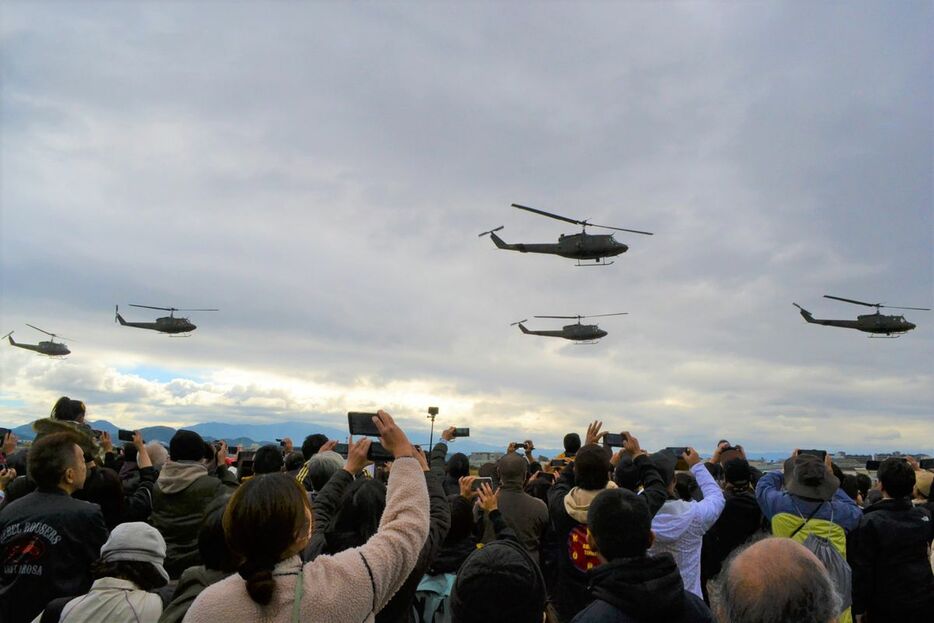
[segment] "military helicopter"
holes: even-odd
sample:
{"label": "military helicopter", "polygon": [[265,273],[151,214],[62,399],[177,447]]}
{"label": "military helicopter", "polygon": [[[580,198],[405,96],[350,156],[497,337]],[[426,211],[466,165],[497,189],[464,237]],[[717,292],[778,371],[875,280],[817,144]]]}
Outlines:
{"label": "military helicopter", "polygon": [[[615,262],[607,262],[605,258],[622,254],[628,250],[628,246],[615,240],[612,234],[588,234],[586,230],[587,226],[646,235],[654,235],[650,232],[592,224],[587,220],[577,220],[514,203],[512,207],[566,222],[582,226],[582,232],[575,234],[561,234],[557,243],[538,243],[530,244],[522,243],[510,244],[503,241],[495,232],[502,230],[503,226],[481,233],[479,237],[489,235],[497,248],[528,253],[552,254],[578,260],[577,266],[608,266]],[[595,260],[595,264],[582,264],[581,260]]]}
{"label": "military helicopter", "polygon": [[39,328],[27,323],[27,326],[46,334],[52,337],[53,339],[49,341],[43,341],[36,344],[26,344],[17,342],[12,338],[13,330],[5,336],[12,346],[34,351],[38,353],[52,357],[63,357],[70,354],[71,352],[65,344],[54,342],[54,338],[58,337],[60,339],[67,339]]}
{"label": "military helicopter", "polygon": [[830,295],[824,295],[825,298],[876,308],[876,313],[859,315],[856,320],[839,320],[817,319],[813,317],[811,313],[796,303],[792,304],[798,307],[803,318],[809,323],[854,329],[872,334],[868,337],[883,337],[896,338],[906,332],[916,328],[915,324],[908,322],[902,315],[884,315],[879,312],[880,308],[901,309],[909,310],[930,311],[929,308],[887,306],[879,303],[874,304]]}
{"label": "military helicopter", "polygon": [[528,319],[512,323],[510,327],[518,325],[523,334],[551,337],[557,337],[581,343],[593,344],[607,335],[606,331],[602,330],[596,325],[585,325],[581,323],[581,319],[585,318],[627,315],[627,312],[595,315],[559,316],[549,315],[533,316],[534,318],[549,319],[577,319],[576,324],[565,325],[561,330],[555,330],[535,331],[527,329],[524,324]]}
{"label": "military helicopter", "polygon": [[194,331],[197,327],[186,318],[174,318],[174,311],[196,311],[200,312],[209,311],[220,311],[217,309],[182,309],[170,307],[168,308],[142,305],[130,304],[130,306],[134,307],[169,311],[170,315],[166,317],[160,317],[154,322],[127,322],[119,313],[118,306],[115,306],[115,320],[124,326],[128,326],[137,328],[154,330],[163,333],[175,335]]}

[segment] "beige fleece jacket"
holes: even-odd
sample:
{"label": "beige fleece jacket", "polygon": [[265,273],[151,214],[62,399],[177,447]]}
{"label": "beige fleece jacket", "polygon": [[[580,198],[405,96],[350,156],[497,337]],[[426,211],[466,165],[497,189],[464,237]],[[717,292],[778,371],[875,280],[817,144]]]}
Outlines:
{"label": "beige fleece jacket", "polygon": [[[386,507],[377,533],[362,546],[341,552],[333,556],[323,555],[304,565],[304,592],[301,608],[301,622],[306,623],[372,623],[375,614],[384,607],[400,587],[414,567],[429,531],[429,506],[426,482],[418,462],[413,458],[403,458],[394,462],[388,483]],[[244,580],[236,573],[204,590],[196,599],[184,618],[184,623],[216,623],[220,621],[254,621],[266,623],[290,623],[297,575],[301,562],[299,556],[279,562],[273,573],[276,581],[276,588],[269,606],[262,606],[252,601],[246,591]]]}

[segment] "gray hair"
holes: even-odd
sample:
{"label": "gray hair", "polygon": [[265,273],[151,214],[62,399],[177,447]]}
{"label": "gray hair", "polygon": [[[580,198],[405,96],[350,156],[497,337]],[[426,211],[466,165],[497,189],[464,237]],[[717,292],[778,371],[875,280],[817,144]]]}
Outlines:
{"label": "gray hair", "polygon": [[167,460],[168,458],[168,452],[164,446],[158,441],[151,441],[144,445],[151,460],[153,467],[157,470],[161,469]]}
{"label": "gray hair", "polygon": [[[708,584],[713,609],[719,623],[781,623],[787,621],[802,623],[827,623],[836,620],[842,609],[842,600],[837,594],[832,581],[823,564],[803,546],[790,539],[773,537],[757,541],[735,550],[726,561],[719,576]],[[747,560],[758,558],[755,562]]]}

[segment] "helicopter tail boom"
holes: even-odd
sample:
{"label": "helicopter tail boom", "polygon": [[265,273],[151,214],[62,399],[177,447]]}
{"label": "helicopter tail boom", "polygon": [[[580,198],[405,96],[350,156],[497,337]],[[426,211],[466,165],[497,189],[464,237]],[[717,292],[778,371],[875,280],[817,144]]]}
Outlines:
{"label": "helicopter tail boom", "polygon": [[115,321],[119,322],[120,324],[125,326],[127,323],[119,313],[118,308],[118,306],[115,306]]}
{"label": "helicopter tail boom", "polygon": [[808,311],[796,303],[792,304],[799,309],[802,317],[809,323],[817,323],[812,314]]}

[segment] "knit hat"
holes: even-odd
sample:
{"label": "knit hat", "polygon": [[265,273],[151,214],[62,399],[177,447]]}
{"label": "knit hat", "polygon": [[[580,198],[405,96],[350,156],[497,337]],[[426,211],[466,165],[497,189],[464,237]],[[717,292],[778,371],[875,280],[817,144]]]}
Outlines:
{"label": "knit hat", "polygon": [[202,437],[197,432],[186,430],[178,430],[172,438],[170,442],[169,452],[171,460],[176,461],[186,460],[193,461],[203,460],[205,453],[205,445]]}
{"label": "knit hat", "polygon": [[121,524],[114,528],[109,537],[101,549],[100,556],[102,562],[127,561],[147,562],[152,564],[168,584],[170,578],[163,565],[166,555],[166,544],[161,534],[154,527],[142,522],[130,522]]}
{"label": "knit hat", "polygon": [[507,539],[493,541],[470,554],[459,570],[450,598],[452,618],[455,623],[487,623],[491,621],[509,621],[513,623],[540,623],[545,606],[546,592],[542,571],[520,544]]}
{"label": "knit hat", "polygon": [[926,498],[930,499],[931,488],[934,481],[934,474],[933,472],[925,470],[915,472],[916,481],[915,485],[915,489],[919,492]]}
{"label": "knit hat", "polygon": [[668,486],[674,479],[678,458],[673,452],[666,450],[661,450],[650,455],[649,458],[659,471],[665,485]]}

